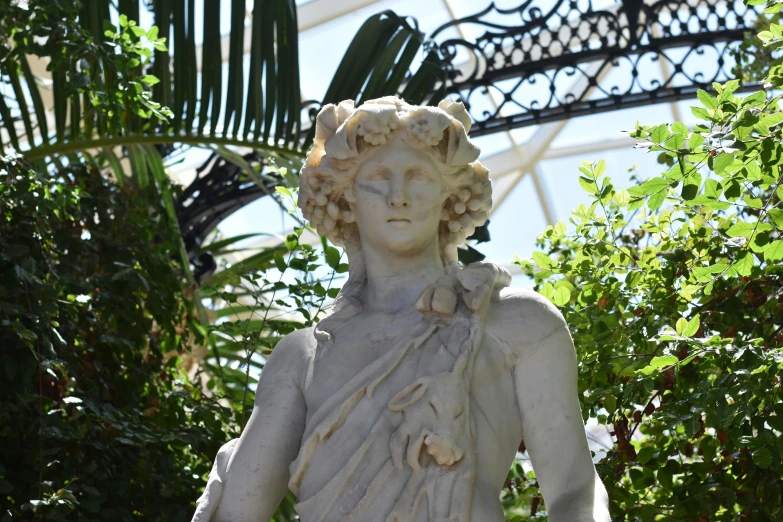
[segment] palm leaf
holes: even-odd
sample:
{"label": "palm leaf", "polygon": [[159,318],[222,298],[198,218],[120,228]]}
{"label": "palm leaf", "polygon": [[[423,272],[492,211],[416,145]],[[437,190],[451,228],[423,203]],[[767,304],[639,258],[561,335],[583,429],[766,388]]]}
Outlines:
{"label": "palm leaf", "polygon": [[[121,82],[141,82],[141,65],[123,72],[105,51],[110,42],[103,32],[112,8],[110,0],[85,1],[77,22],[85,32],[93,49],[103,49],[103,53],[86,54],[87,67],[62,59],[54,62],[49,76],[40,79],[51,83],[53,113],[46,113],[37,79],[30,70],[28,59],[52,58],[57,53],[64,54],[73,42],[61,41],[53,33],[46,47],[51,57],[40,51],[40,46],[19,46],[2,65],[2,72],[13,92],[13,100],[0,102],[0,116],[10,144],[29,159],[49,158],[92,150],[162,144],[242,146],[285,156],[302,157],[312,138],[300,130],[302,106],[299,81],[297,20],[295,0],[253,0],[251,25],[245,27],[246,0],[230,0],[231,30],[227,57],[221,56],[220,34],[221,0],[204,0],[204,42],[199,51],[195,42],[195,0],[156,0],[151,4],[156,26],[153,38],[165,38],[168,50],[155,50],[150,70],[160,81],[151,88],[152,99],[173,110],[170,122],[153,125],[134,112],[111,116],[77,88],[87,76],[108,93],[117,92]],[[387,10],[367,19],[352,41],[322,102],[337,102],[349,98],[361,100],[400,92],[412,102],[426,102],[442,83],[443,74],[431,55],[412,77],[409,72],[424,40],[414,21]],[[116,7],[131,21],[139,19],[139,0],[121,0]],[[250,31],[249,70],[244,70],[246,31]],[[222,73],[225,57],[227,68],[225,80]],[[121,124],[111,123],[114,116]]]}
{"label": "palm leaf", "polygon": [[[53,113],[47,114],[41,101],[40,86],[29,69],[28,59],[52,58],[33,46],[17,46],[10,59],[3,62],[2,73],[14,95],[0,103],[0,116],[11,145],[29,159],[48,158],[104,148],[125,147],[137,173],[145,174],[143,168],[130,149],[135,146],[166,144],[240,146],[286,155],[303,156],[299,134],[301,101],[299,82],[296,8],[294,0],[255,0],[252,7],[253,23],[245,29],[246,0],[231,0],[231,26],[227,81],[222,78],[223,60],[219,33],[221,10],[220,0],[204,0],[204,43],[199,54],[195,39],[195,0],[157,0],[151,4],[158,38],[166,38],[167,50],[155,50],[150,70],[160,81],[151,88],[154,100],[172,109],[173,115],[167,123],[152,125],[140,114],[129,111],[116,117],[121,126],[112,125],[107,114],[92,107],[93,100],[84,99],[77,87],[85,77],[80,64],[57,61],[46,81],[50,81],[53,95]],[[104,23],[110,16],[111,2],[107,0],[86,1],[77,21],[94,53],[85,70],[92,81],[111,94],[119,91],[118,81],[140,83],[144,73],[140,64],[123,71],[121,63],[114,63],[104,47],[108,46]],[[129,20],[139,20],[139,0],[121,0],[116,7]],[[46,48],[51,55],[65,53],[73,42],[61,40],[53,33]],[[243,69],[245,30],[251,31],[250,73],[245,75]],[[142,40],[146,41],[146,31],[138,30]],[[200,57],[201,73],[197,66]]]}

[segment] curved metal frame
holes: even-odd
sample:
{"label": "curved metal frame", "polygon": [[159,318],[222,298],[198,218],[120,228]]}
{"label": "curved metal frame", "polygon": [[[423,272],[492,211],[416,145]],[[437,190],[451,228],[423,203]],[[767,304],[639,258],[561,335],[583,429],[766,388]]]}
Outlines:
{"label": "curved metal frame", "polygon": [[[594,9],[594,0],[566,0],[546,1],[528,0],[516,8],[502,9],[492,4],[480,13],[447,23],[433,33],[427,46],[438,53],[446,71],[446,92],[457,95],[467,105],[475,123],[470,134],[476,136],[583,115],[654,103],[674,101],[694,97],[697,90],[730,79],[728,55],[733,43],[741,41],[757,20],[759,13],[739,0],[624,0],[607,9]],[[473,41],[442,37],[450,27],[463,31],[477,28],[487,31]],[[659,77],[650,77],[646,64],[658,65]],[[541,6],[544,2],[552,6],[545,10]]]}

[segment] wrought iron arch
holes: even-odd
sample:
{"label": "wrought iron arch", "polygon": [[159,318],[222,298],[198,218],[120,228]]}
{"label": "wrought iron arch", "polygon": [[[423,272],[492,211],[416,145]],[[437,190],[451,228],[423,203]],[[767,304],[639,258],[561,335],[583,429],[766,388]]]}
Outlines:
{"label": "wrought iron arch", "polygon": [[[503,10],[493,3],[480,12],[445,24],[431,35],[427,47],[439,56],[445,70],[445,92],[456,96],[467,105],[475,122],[470,135],[477,136],[584,115],[661,102],[670,102],[694,97],[697,90],[730,79],[730,51],[755,24],[759,13],[739,0],[623,0],[607,7],[597,8],[595,0],[527,0],[517,7]],[[444,37],[454,27],[461,33],[485,31],[473,39]]]}

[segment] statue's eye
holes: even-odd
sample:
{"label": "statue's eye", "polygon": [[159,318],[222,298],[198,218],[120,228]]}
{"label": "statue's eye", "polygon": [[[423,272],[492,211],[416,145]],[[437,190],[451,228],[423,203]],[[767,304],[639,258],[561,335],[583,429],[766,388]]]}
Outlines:
{"label": "statue's eye", "polygon": [[387,181],[389,178],[389,173],[385,170],[379,170],[377,171],[373,171],[365,178],[370,181]]}
{"label": "statue's eye", "polygon": [[413,181],[422,182],[426,182],[430,180],[430,178],[427,173],[423,171],[418,169],[414,169],[407,172],[407,176],[409,180]]}

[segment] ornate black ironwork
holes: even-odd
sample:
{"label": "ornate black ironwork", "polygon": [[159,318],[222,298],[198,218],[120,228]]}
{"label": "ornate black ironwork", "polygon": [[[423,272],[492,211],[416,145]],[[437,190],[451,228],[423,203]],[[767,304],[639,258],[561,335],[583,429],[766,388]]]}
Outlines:
{"label": "ornate black ironwork", "polygon": [[[211,255],[201,250],[203,239],[224,219],[244,206],[267,194],[275,193],[274,187],[284,182],[278,173],[266,172],[261,179],[265,186],[260,186],[246,176],[242,168],[216,154],[212,154],[196,171],[196,178],[179,196],[177,204],[177,213],[184,244],[189,257],[195,267],[194,274],[198,280],[215,269],[215,262]],[[257,152],[252,152],[242,157],[251,166],[261,166],[262,173],[268,159]]]}
{"label": "ornate black ironwork", "polygon": [[[593,113],[695,97],[696,90],[730,79],[730,50],[756,22],[758,13],[740,0],[626,0],[598,9],[598,0],[527,0],[515,9],[501,9],[493,4],[477,14],[450,22],[435,31],[429,39],[428,49],[437,51],[447,70],[446,92],[458,95],[467,106],[475,122],[470,134],[476,136]],[[456,28],[465,38],[444,38]]]}

